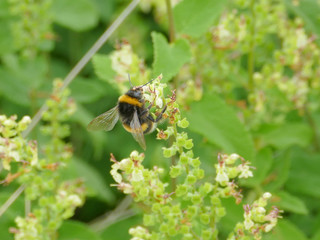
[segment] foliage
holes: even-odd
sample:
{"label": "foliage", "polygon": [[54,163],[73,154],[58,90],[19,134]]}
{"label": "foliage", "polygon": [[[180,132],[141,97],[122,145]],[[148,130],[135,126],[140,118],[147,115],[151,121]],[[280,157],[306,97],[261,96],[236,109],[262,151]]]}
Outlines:
{"label": "foliage", "polygon": [[[228,1],[192,0],[141,1],[137,7],[69,86],[73,100],[68,97],[69,92],[62,83],[52,79],[65,77],[75,64],[131,1],[125,0],[49,0],[33,1],[1,0],[0,5],[0,155],[1,159],[0,230],[3,239],[130,239],[129,232],[136,239],[159,235],[160,239],[179,239],[183,236],[195,239],[231,239],[252,235],[259,239],[261,232],[273,227],[262,239],[319,239],[319,218],[320,125],[319,38],[319,1],[267,0],[232,0]],[[86,127],[92,118],[115,106],[119,96],[129,88],[128,72],[134,86],[143,84],[162,74],[161,84],[157,81],[145,88],[145,100],[151,104],[156,99],[150,113],[156,117],[158,109],[168,104],[164,123],[159,125],[157,134],[146,135],[147,150],[143,153],[132,137],[119,126],[107,133],[86,131]],[[42,121],[26,138],[24,130],[30,125],[30,119],[44,103],[49,109],[42,115]],[[135,203],[131,204],[114,188],[109,187],[115,181],[119,189],[132,196]],[[248,179],[237,179],[246,168]],[[114,163],[110,164],[105,159],[111,152]],[[278,219],[278,209],[284,210],[283,219]],[[228,164],[233,155],[238,157],[236,162]],[[8,209],[7,199],[16,199]],[[146,179],[156,181],[152,187]],[[236,198],[225,198],[224,192]],[[64,220],[74,215],[73,220]]]}

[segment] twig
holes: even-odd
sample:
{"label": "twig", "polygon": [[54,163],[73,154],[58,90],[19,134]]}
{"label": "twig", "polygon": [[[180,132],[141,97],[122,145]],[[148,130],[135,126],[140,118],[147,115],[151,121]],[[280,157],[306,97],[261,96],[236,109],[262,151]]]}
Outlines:
{"label": "twig", "polygon": [[9,198],[1,207],[0,210],[0,218],[3,214],[11,205],[20,195],[24,190],[25,189],[25,185],[24,184],[20,186]]}
{"label": "twig", "polygon": [[314,146],[316,151],[319,151],[320,149],[320,144],[318,139],[318,135],[317,132],[318,134],[316,123],[315,123],[313,118],[306,104],[304,107],[304,109],[306,118],[312,130],[313,134],[314,142],[313,140]]}
{"label": "twig", "polygon": [[251,10],[252,17],[250,31],[251,40],[250,43],[250,49],[248,57],[248,75],[249,73],[248,86],[249,90],[253,90],[254,85],[253,81],[254,67],[254,57],[255,39],[255,13],[254,8],[255,0],[251,0],[250,8]]}
{"label": "twig", "polygon": [[169,24],[169,33],[170,41],[171,43],[175,41],[175,32],[174,21],[172,9],[171,0],[166,0],[166,4],[168,16]]}
{"label": "twig", "polygon": [[[128,16],[135,8],[140,1],[141,0],[133,0],[127,7],[112,24],[101,36],[87,52],[80,60],[64,79],[64,83],[60,90],[63,91],[73,80],[90,60],[95,53],[97,52],[113,33]],[[26,130],[22,134],[23,137],[26,137],[30,133],[40,120],[43,114],[47,110],[47,106],[48,105],[44,104],[35,115],[32,120],[32,121]]]}
{"label": "twig", "polygon": [[31,210],[31,201],[26,198],[25,199],[25,215],[26,217],[30,214]]}
{"label": "twig", "polygon": [[135,215],[134,211],[128,208],[131,204],[132,203],[132,199],[130,196],[126,196],[114,210],[110,212],[108,212],[102,216],[94,220],[93,222],[89,223],[90,227],[95,231],[98,232],[104,229],[118,221],[128,218],[134,215]]}

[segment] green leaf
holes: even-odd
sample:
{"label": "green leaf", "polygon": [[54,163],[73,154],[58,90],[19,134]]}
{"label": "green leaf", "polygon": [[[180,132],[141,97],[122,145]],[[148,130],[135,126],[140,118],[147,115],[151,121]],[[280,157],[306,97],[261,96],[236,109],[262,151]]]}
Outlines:
{"label": "green leaf", "polygon": [[180,39],[176,40],[173,44],[169,44],[165,37],[160,33],[152,32],[151,36],[153,41],[154,51],[153,71],[152,75],[153,79],[162,73],[163,77],[162,82],[167,82],[168,81],[179,72],[180,68],[191,59],[191,52],[189,44],[185,39]]}
{"label": "green leaf", "polygon": [[286,213],[287,211],[299,214],[304,214],[304,215],[308,214],[308,210],[305,204],[302,200],[295,196],[294,196],[287,192],[283,191],[276,193],[273,195],[277,198],[279,198],[279,202],[276,202],[276,204],[279,208],[280,209],[285,211]]}
{"label": "green leaf", "polygon": [[[10,22],[2,19],[0,21],[0,55],[6,54],[14,51],[14,41],[13,37],[11,33]],[[1,10],[1,6],[0,4],[0,8]]]}
{"label": "green leaf", "polygon": [[190,129],[204,136],[210,142],[220,147],[228,153],[237,153],[245,158],[246,160],[251,161],[254,157],[254,148],[253,141],[251,136],[237,117],[234,111],[224,102],[217,96],[213,94],[205,94],[203,98],[200,102],[195,102],[191,104],[191,111],[187,112],[188,119],[190,123]]}
{"label": "green leaf", "polygon": [[22,59],[15,55],[5,55],[2,59],[6,70],[12,74],[13,79],[10,80],[14,81],[17,80],[23,84],[24,84],[24,87],[35,89],[39,87],[46,79],[46,75],[48,71],[48,65],[47,60],[43,57],[37,57],[31,60],[29,59]]}
{"label": "green leaf", "polygon": [[98,11],[92,1],[88,0],[55,0],[52,4],[52,14],[55,22],[60,25],[75,31],[83,31],[91,29],[97,25],[99,19],[99,15]]}
{"label": "green leaf", "polygon": [[219,223],[219,230],[220,228],[223,233],[230,233],[234,228],[237,223],[243,221],[243,206],[240,205],[242,204],[236,204],[234,198],[229,198],[225,199],[222,199],[222,205],[226,210],[226,214],[221,220]]}
{"label": "green leaf", "polygon": [[67,169],[65,169],[63,174],[60,174],[65,177],[65,180],[77,178],[81,178],[83,179],[88,192],[88,196],[95,196],[100,199],[110,204],[114,203],[115,197],[104,179],[96,169],[84,161],[79,158],[73,158],[70,164]]}
{"label": "green leaf", "polygon": [[311,239],[314,240],[320,240],[320,228],[314,235]]}
{"label": "green leaf", "polygon": [[10,11],[9,9],[10,5],[8,1],[6,0],[0,0],[0,18],[8,17],[12,16],[10,15]]}
{"label": "green leaf", "polygon": [[[105,147],[107,144],[107,140],[105,132],[101,131],[98,131],[94,132],[88,132],[89,136],[88,141],[92,142],[92,144],[94,148],[94,158],[99,158],[103,157],[101,156]],[[77,111],[71,116],[71,120],[78,123],[85,129],[86,129],[89,123],[95,116],[82,106],[82,105],[78,104],[77,107]]]}
{"label": "green leaf", "polygon": [[107,23],[109,22],[111,17],[115,10],[115,0],[107,0],[109,1],[101,0],[93,0],[93,2],[98,10],[100,14],[100,18],[105,22]]}
{"label": "green leaf", "polygon": [[186,34],[194,37],[198,37],[202,34],[206,32],[213,23],[215,19],[219,17],[221,13],[228,1],[218,0],[186,0],[179,2],[175,7],[173,11],[174,15],[175,27],[177,31],[182,34]]}
{"label": "green leaf", "polygon": [[30,99],[35,92],[47,78],[46,77],[48,70],[48,65],[46,59],[42,57],[38,57],[32,60],[21,59],[14,55],[6,55],[2,57],[3,67],[0,68],[0,74],[1,78],[0,85],[0,93],[6,97],[9,100],[19,105],[24,106],[29,106],[30,102]]}
{"label": "green leaf", "polygon": [[307,240],[307,238],[301,230],[292,223],[289,221],[282,219],[280,219],[275,228],[271,233],[265,235],[263,239],[268,240]]}
{"label": "green leaf", "polygon": [[293,145],[298,145],[302,147],[306,147],[311,143],[312,137],[312,131],[310,127],[305,124],[301,123],[285,123],[285,124],[269,132],[262,135],[262,140],[265,145],[270,145],[275,147],[279,149],[284,149],[289,147]]}
{"label": "green leaf", "polygon": [[272,192],[276,190],[279,190],[286,182],[288,178],[290,170],[291,164],[291,149],[281,152],[279,152],[276,157],[274,157],[272,169],[269,174],[266,178],[265,184],[265,189],[268,191]]}
{"label": "green leaf", "polygon": [[311,154],[300,149],[295,149],[292,155],[292,164],[290,173],[287,181],[285,187],[290,191],[296,193],[304,194],[315,197],[320,198],[320,180],[319,176],[320,168],[320,154]]}
{"label": "green leaf", "polygon": [[20,81],[14,77],[11,73],[7,71],[2,68],[0,68],[0,74],[1,78],[0,85],[0,94],[2,95],[9,100],[19,105],[25,106],[29,106],[30,104],[29,93],[29,89]]}
{"label": "green leaf", "polygon": [[100,97],[104,96],[105,92],[103,88],[99,82],[93,79],[85,79],[80,77],[76,77],[78,78],[74,80],[70,86],[71,92],[72,92],[72,96],[77,102],[84,103],[88,103],[93,102],[100,98]]}
{"label": "green leaf", "polygon": [[[294,4],[292,0],[285,0],[284,2],[287,8],[301,18],[302,18],[305,23],[305,25],[306,29],[317,35],[317,36],[319,40],[320,35],[320,31],[319,27],[320,23],[320,6],[319,2],[312,0],[304,0],[301,2],[297,2],[299,3],[298,5]],[[317,40],[318,44],[320,41],[318,40]]]}
{"label": "green leaf", "polygon": [[260,150],[257,155],[251,162],[251,165],[256,168],[254,169],[253,170],[253,177],[241,181],[242,185],[252,187],[262,184],[263,181],[267,175],[272,166],[273,160],[272,152],[269,148],[265,148],[261,150]]}
{"label": "green leaf", "polygon": [[[9,240],[13,239],[13,234],[9,233],[9,231],[8,231],[10,227],[15,227],[16,225],[14,221],[14,219],[18,216],[24,216],[24,201],[22,196],[20,196],[20,197],[13,202],[13,203],[0,218],[0,227],[1,239],[4,239]],[[0,195],[0,205],[2,206],[9,198],[12,194],[5,192],[1,192]],[[2,191],[4,190],[3,188]]]}
{"label": "green leaf", "polygon": [[114,202],[115,201],[115,197],[111,191],[111,187],[107,185],[105,180],[104,179],[96,169],[92,167],[86,162],[82,161],[81,159],[77,158],[74,163],[75,163],[75,167],[79,175],[80,176],[81,176],[85,179],[85,183],[89,191],[89,195],[94,195],[105,201],[110,204]]}
{"label": "green leaf", "polygon": [[92,57],[92,61],[95,73],[98,77],[100,79],[105,81],[109,83],[117,89],[119,88],[114,80],[116,73],[112,68],[112,62],[109,56],[101,54],[95,54],[93,58]]}
{"label": "green leaf", "polygon": [[132,227],[137,226],[135,225],[141,224],[142,221],[141,216],[135,216],[119,221],[107,227],[101,234],[102,239],[105,240],[113,240],[126,239],[130,239],[129,230]]}
{"label": "green leaf", "polygon": [[61,227],[58,232],[58,240],[89,240],[87,239],[94,240],[103,240],[98,235],[89,228],[90,227],[85,224],[77,221],[66,220],[68,221],[64,221]]}

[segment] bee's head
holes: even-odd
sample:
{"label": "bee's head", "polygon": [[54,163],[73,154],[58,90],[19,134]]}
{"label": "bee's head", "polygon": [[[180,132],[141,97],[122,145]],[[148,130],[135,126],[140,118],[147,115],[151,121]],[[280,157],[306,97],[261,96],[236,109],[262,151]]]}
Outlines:
{"label": "bee's head", "polygon": [[132,97],[134,98],[141,99],[142,97],[143,92],[143,88],[140,86],[136,86],[138,87],[133,87],[126,93],[127,95]]}

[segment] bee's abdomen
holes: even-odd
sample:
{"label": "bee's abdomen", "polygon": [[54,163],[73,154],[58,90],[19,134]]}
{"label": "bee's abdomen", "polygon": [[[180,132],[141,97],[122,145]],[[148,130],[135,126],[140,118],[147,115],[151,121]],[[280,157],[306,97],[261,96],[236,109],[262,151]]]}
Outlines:
{"label": "bee's abdomen", "polygon": [[[146,134],[152,132],[154,129],[155,124],[152,122],[148,122],[150,121],[146,122],[145,122],[141,124],[141,127],[144,134]],[[135,131],[131,128],[129,123],[124,121],[123,123],[123,127],[129,132],[133,132]]]}

